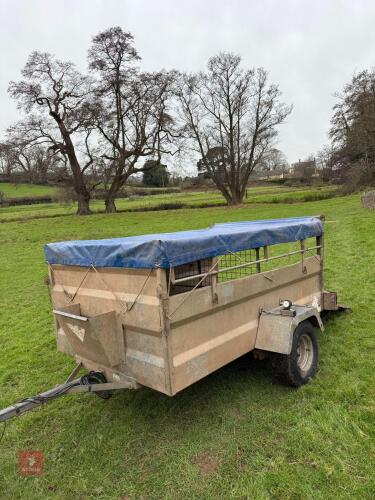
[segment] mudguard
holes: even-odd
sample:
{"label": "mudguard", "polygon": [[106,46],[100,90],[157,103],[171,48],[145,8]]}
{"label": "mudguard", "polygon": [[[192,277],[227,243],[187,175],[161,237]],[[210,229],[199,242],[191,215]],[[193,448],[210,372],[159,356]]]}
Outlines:
{"label": "mudguard", "polygon": [[310,320],[314,326],[320,328],[323,332],[324,328],[318,309],[312,306],[305,306],[293,305],[290,310],[285,311],[280,307],[268,311],[262,310],[260,314],[259,322],[255,346],[256,349],[289,355],[291,351],[293,339],[293,334],[296,327],[303,321]]}

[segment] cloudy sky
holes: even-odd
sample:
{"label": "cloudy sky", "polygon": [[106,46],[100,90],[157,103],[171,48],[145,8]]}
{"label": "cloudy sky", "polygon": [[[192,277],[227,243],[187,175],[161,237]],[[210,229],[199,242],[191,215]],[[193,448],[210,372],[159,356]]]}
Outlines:
{"label": "cloudy sky", "polygon": [[0,0],[0,135],[9,124],[18,119],[16,106],[7,95],[8,81],[17,79],[29,53],[33,50],[48,51],[63,59],[73,60],[83,72],[86,68],[86,54],[92,35],[111,26],[118,25],[134,34],[136,46],[143,59],[142,65],[145,70],[168,69],[174,68],[190,71],[202,69],[211,55],[224,50],[241,54],[245,67],[262,66],[268,70],[272,81],[279,84],[285,101],[294,105],[294,111],[280,130],[278,147],[286,153],[290,163],[317,151],[327,140],[331,109],[335,101],[333,96],[356,71],[375,66],[375,0],[261,0],[84,0]]}

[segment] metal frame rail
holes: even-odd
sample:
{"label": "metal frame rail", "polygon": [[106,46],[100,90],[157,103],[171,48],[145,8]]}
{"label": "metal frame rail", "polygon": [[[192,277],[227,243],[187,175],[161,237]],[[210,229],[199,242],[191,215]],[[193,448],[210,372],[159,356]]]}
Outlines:
{"label": "metal frame rail", "polygon": [[[258,273],[260,270],[260,264],[293,255],[301,254],[302,262],[305,253],[315,250],[317,250],[317,254],[322,258],[322,251],[323,247],[322,236],[317,238],[317,244],[311,247],[305,248],[304,244],[304,240],[300,240],[301,248],[297,250],[270,257],[268,254],[268,247],[263,247],[264,253],[264,258],[258,258],[254,260],[236,265],[220,269],[213,269],[207,272],[176,279],[173,271],[171,274],[171,284],[177,284],[192,280],[206,277],[212,275],[216,275],[237,269],[256,265]],[[256,256],[259,257],[259,248],[256,249]]]}

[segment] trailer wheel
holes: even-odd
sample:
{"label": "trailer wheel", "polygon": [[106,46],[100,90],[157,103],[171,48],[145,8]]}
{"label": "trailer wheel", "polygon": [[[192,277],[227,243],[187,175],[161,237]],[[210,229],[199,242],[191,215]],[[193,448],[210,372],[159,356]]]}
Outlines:
{"label": "trailer wheel", "polygon": [[294,387],[299,387],[307,383],[316,373],[318,361],[318,344],[315,330],[311,322],[307,320],[300,323],[294,331],[291,353],[288,355],[278,355],[276,362],[277,371],[280,378],[286,383]]}

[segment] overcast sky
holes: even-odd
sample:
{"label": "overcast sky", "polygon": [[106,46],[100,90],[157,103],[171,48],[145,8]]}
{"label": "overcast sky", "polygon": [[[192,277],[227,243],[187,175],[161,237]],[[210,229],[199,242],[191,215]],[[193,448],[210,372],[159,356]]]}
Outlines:
{"label": "overcast sky", "polygon": [[294,105],[294,111],[280,130],[278,145],[292,163],[315,152],[326,142],[332,107],[335,101],[333,93],[341,88],[354,72],[375,66],[375,1],[303,0],[180,0],[0,0],[0,133],[19,116],[15,105],[7,95],[8,81],[20,78],[20,72],[31,50],[49,51],[60,58],[74,61],[83,72],[86,68],[86,54],[92,35],[115,24],[134,34],[136,46],[142,58],[142,69],[150,70],[175,68],[190,71],[204,68],[209,57],[223,50],[241,54],[245,67],[262,66],[269,71],[271,80],[279,85],[285,101]]}

